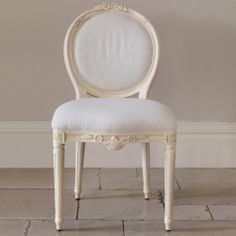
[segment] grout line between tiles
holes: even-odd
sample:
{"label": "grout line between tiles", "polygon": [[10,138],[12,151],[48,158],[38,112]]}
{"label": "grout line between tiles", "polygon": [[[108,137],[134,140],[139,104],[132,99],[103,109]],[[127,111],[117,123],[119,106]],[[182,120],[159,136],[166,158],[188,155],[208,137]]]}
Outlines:
{"label": "grout line between tiles", "polygon": [[125,222],[126,221],[122,220],[122,228],[123,236],[125,236]]}
{"label": "grout line between tiles", "polygon": [[[54,217],[50,217],[52,218],[0,218],[0,221],[24,221],[28,220],[33,221],[54,221]],[[64,218],[64,220],[75,220],[74,216],[73,218]]]}
{"label": "grout line between tiles", "polygon": [[27,236],[31,225],[31,220],[29,220],[28,224],[25,229],[24,234],[24,236]]}
{"label": "grout line between tiles", "polygon": [[[0,190],[48,190],[46,191],[50,190],[50,191],[55,189],[53,188],[30,188],[32,187],[26,188],[1,188],[0,186]],[[64,189],[67,190],[71,190],[69,189]]]}
{"label": "grout line between tiles", "polygon": [[[116,222],[120,222],[124,221],[124,226],[127,221],[132,222],[145,222],[158,221],[163,222],[163,219],[157,219],[153,218],[147,219],[139,218],[141,219],[137,218],[138,219],[134,218],[97,218],[93,219],[89,218],[86,218],[82,219],[77,219],[80,221],[99,221]],[[185,220],[177,220],[180,221],[187,221]],[[197,221],[195,220],[187,220],[190,221]],[[65,220],[67,220],[66,218]],[[204,221],[206,221],[205,219]]]}
{"label": "grout line between tiles", "polygon": [[102,169],[100,168],[99,167],[98,174],[98,179],[99,185],[98,190],[101,190],[102,188],[101,177],[101,173]]}
{"label": "grout line between tiles", "polygon": [[165,210],[165,206],[164,199],[162,191],[159,190],[158,193],[159,191],[159,198],[160,202]]}
{"label": "grout line between tiles", "polygon": [[[86,218],[84,219],[78,219],[78,221],[94,221],[117,222],[124,222],[124,231],[126,227],[127,226],[125,226],[128,221],[131,222],[163,222],[163,219],[123,219],[102,219],[94,219]],[[40,221],[41,222],[50,222],[54,223],[54,219],[30,219],[30,225],[29,222],[25,229],[25,233],[27,229],[28,230],[27,234],[24,235],[28,235],[29,232],[32,224],[34,222]],[[179,220],[173,220],[176,222],[212,222],[212,220],[202,220],[186,219],[182,220],[178,219]],[[23,221],[23,219],[0,219],[0,223],[2,221]],[[214,222],[236,222],[235,218],[234,220],[214,220]],[[64,221],[77,221],[74,219],[64,219]]]}
{"label": "grout line between tiles", "polygon": [[[128,220],[131,221],[161,221],[163,220],[149,219],[117,219],[109,218],[111,219],[103,218],[97,218],[93,219],[89,218],[84,218],[86,219],[77,219],[80,221],[112,221],[119,222]],[[31,223],[35,221],[46,222],[54,222],[54,219],[52,218],[41,218],[37,219],[27,219],[27,221],[31,221]],[[12,218],[10,219],[0,219],[0,223],[2,221],[26,221],[26,219],[16,219]],[[64,221],[75,221],[77,220],[73,218],[71,219],[65,218]],[[227,221],[225,220],[219,220],[222,221]],[[27,226],[28,228],[28,225]]]}
{"label": "grout line between tiles", "polygon": [[208,205],[206,205],[207,210],[210,216],[212,221],[214,221],[214,218],[212,214]]}
{"label": "grout line between tiles", "polygon": [[80,199],[76,200],[77,202],[77,206],[76,213],[75,220],[78,220],[79,216],[79,211],[80,203]]}
{"label": "grout line between tiles", "polygon": [[176,184],[178,188],[179,189],[181,190],[182,189],[180,184],[176,176],[175,177]]}

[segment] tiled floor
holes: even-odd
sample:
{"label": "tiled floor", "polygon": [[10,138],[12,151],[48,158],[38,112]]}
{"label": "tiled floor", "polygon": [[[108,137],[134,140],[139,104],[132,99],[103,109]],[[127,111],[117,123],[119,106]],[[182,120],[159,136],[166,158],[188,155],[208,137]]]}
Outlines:
{"label": "tiled floor", "polygon": [[236,169],[177,169],[176,176],[176,187],[173,231],[169,233],[165,232],[163,222],[163,169],[152,169],[152,195],[149,201],[144,200],[142,192],[142,173],[140,169],[86,169],[84,176],[84,190],[80,201],[74,200],[73,191],[74,174],[72,169],[65,169],[65,207],[64,211],[65,219],[63,232],[56,232],[53,220],[54,211],[53,206],[53,179],[52,170],[48,169],[0,169],[0,236],[52,236],[56,235],[103,236],[150,236],[154,235],[191,236],[199,235],[204,236],[236,236]]}

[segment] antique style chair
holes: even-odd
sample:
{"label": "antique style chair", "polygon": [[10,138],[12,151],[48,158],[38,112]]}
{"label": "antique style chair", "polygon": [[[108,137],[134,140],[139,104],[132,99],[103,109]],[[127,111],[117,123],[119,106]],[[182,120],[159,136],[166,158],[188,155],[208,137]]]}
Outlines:
{"label": "antique style chair", "polygon": [[[154,77],[157,66],[159,51],[157,37],[154,29],[147,19],[137,12],[123,5],[114,3],[98,6],[91,10],[87,11],[74,20],[66,35],[64,45],[64,57],[67,70],[76,93],[76,99],[63,104],[57,108],[52,119],[53,137],[54,169],[55,203],[55,221],[57,230],[61,230],[63,221],[63,179],[64,157],[64,146],[66,142],[75,141],[76,145],[75,186],[74,190],[76,199],[80,198],[85,147],[86,142],[105,144],[109,149],[118,150],[128,143],[140,143],[142,152],[142,162],[144,187],[143,188],[145,199],[149,199],[150,187],[150,143],[163,141],[165,145],[165,224],[166,230],[171,230],[173,206],[176,136],[176,122],[174,116],[168,107],[158,102],[147,99],[148,90]],[[139,98],[127,98],[137,93]]]}

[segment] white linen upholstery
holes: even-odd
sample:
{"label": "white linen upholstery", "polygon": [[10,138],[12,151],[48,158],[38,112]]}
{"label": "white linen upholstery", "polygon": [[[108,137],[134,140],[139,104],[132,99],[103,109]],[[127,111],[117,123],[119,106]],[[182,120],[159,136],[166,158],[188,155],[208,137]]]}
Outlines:
{"label": "white linen upholstery", "polygon": [[153,54],[152,41],[149,32],[137,21],[127,14],[123,14],[120,12],[113,11],[111,12],[97,15],[85,22],[79,30],[75,38],[75,52],[74,56],[79,75],[79,79],[86,84],[91,87],[105,91],[117,91],[130,89],[138,85],[146,76],[152,63],[152,52]]}
{"label": "white linen upholstery", "polygon": [[143,99],[129,98],[83,98],[81,99],[73,100],[59,106],[55,112],[52,121],[52,128],[54,129],[66,131],[72,131],[97,133],[127,134],[146,133],[169,132],[175,132],[176,128],[176,121],[174,116],[169,108],[163,104],[155,101]]}

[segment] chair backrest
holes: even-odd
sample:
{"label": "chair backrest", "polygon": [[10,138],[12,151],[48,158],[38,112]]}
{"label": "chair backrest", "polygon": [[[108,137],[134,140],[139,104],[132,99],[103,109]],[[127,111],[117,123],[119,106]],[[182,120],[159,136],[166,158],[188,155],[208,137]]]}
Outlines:
{"label": "chair backrest", "polygon": [[139,93],[139,98],[146,98],[148,90],[154,77],[157,66],[159,51],[157,37],[154,29],[148,20],[138,13],[122,4],[112,3],[106,3],[84,13],[75,19],[69,28],[66,35],[64,43],[64,58],[66,67],[71,80],[75,89],[77,98],[83,97],[89,94],[98,97],[127,97]]}

